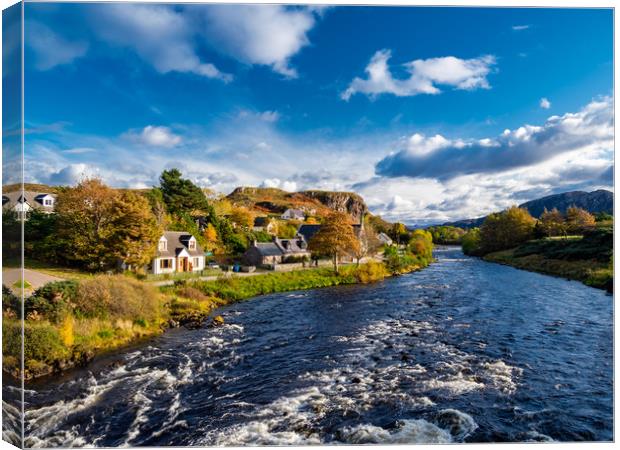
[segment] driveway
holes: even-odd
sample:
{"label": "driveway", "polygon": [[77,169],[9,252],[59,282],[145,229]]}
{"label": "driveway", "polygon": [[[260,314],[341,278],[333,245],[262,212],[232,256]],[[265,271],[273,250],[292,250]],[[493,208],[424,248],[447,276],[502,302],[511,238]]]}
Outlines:
{"label": "driveway", "polygon": [[[28,295],[40,287],[50,282],[59,281],[63,281],[63,279],[30,269],[24,269],[23,274],[24,280],[30,284],[30,288],[25,289],[25,293]],[[4,269],[2,273],[2,283],[18,294],[18,288],[14,287],[14,284],[22,279],[22,270],[18,268],[13,268],[9,269]]]}

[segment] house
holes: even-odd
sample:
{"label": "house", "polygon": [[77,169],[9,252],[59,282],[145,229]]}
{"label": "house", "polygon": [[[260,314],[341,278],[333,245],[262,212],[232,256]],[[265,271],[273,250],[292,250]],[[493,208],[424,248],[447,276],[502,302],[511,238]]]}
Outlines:
{"label": "house", "polygon": [[393,243],[392,239],[386,234],[382,232],[377,235],[378,240],[384,245],[386,245],[391,246]]}
{"label": "house", "polygon": [[151,272],[154,274],[162,274],[180,272],[197,272],[205,269],[205,254],[194,236],[187,232],[165,231],[159,240],[157,252],[151,266]]}
{"label": "house", "polygon": [[251,247],[244,253],[243,258],[247,264],[256,266],[265,265],[269,265],[285,263],[291,259],[295,259],[310,258],[310,253],[307,248],[307,244],[301,235],[291,239],[281,239],[274,237],[272,242],[265,243],[261,243],[254,241]]}
{"label": "house", "polygon": [[12,210],[17,213],[18,218],[27,220],[28,216],[31,211],[36,210],[49,214],[53,213],[55,208],[56,194],[28,191],[17,191],[3,194],[2,197],[3,211]]}
{"label": "house", "polygon": [[299,209],[288,209],[281,215],[281,219],[286,220],[298,220],[302,221],[305,220],[305,215],[303,211]]}
{"label": "house", "polygon": [[263,216],[254,218],[253,231],[258,231],[258,232],[262,231],[266,232],[270,234],[275,234],[277,230],[277,225],[273,219],[265,216]]}

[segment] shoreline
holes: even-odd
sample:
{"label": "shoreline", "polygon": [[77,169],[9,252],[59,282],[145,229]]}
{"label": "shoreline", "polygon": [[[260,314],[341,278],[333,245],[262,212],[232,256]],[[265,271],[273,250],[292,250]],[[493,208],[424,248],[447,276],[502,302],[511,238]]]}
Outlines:
{"label": "shoreline", "polygon": [[[164,295],[171,296],[175,300],[190,301],[179,294],[187,294],[187,289],[203,292],[205,300],[199,300],[195,308],[182,312],[169,311],[168,318],[146,334],[135,337],[116,346],[92,350],[82,353],[72,347],[72,357],[68,359],[58,359],[45,364],[45,370],[35,374],[27,369],[24,379],[27,384],[34,385],[53,379],[57,379],[71,373],[109,361],[108,365],[115,365],[116,356],[130,349],[142,347],[146,343],[176,329],[183,328],[191,330],[209,326],[217,326],[223,324],[223,320],[218,319],[217,310],[221,307],[255,299],[265,295],[285,292],[304,291],[344,285],[371,284],[385,279],[420,271],[430,264],[416,264],[398,272],[388,273],[384,264],[375,261],[374,264],[365,263],[358,266],[354,264],[342,266],[339,274],[335,274],[332,269],[322,268],[270,273],[247,277],[232,277],[211,281],[187,280],[172,286],[163,286],[159,289]],[[362,280],[358,278],[361,268],[367,268],[371,266],[381,266],[382,270]],[[228,290],[220,289],[222,296],[214,295],[218,284],[231,284],[234,292],[236,282],[238,291],[235,299]],[[244,296],[247,291],[247,284],[258,285],[267,279],[271,282],[259,287],[260,291],[254,295]],[[17,374],[3,363],[3,373],[8,379],[19,381],[21,377]],[[281,278],[286,278],[289,283],[281,285],[274,283]],[[204,294],[206,290],[210,295]]]}
{"label": "shoreline", "polygon": [[588,267],[592,265],[591,261],[570,261],[546,258],[541,255],[531,255],[523,257],[516,257],[513,255],[514,249],[489,253],[479,258],[483,261],[503,265],[530,272],[532,272],[572,281],[577,281],[589,287],[604,290],[610,294],[613,294],[613,279],[609,282],[604,281],[599,281],[593,278]]}

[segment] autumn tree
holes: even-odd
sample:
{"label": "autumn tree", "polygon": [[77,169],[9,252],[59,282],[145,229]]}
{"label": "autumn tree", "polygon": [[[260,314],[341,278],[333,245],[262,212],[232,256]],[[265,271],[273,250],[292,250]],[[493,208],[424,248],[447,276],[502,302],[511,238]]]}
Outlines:
{"label": "autumn tree", "polygon": [[309,250],[319,255],[329,256],[332,259],[335,273],[339,274],[339,262],[341,257],[357,252],[360,244],[353,231],[350,218],[348,214],[335,211],[326,217],[319,231],[310,239],[309,245]]}
{"label": "autumn tree", "polygon": [[397,223],[399,222],[393,224],[389,234],[391,238],[399,244],[406,242],[408,237],[408,233],[406,227],[403,223]]}
{"label": "autumn tree", "polygon": [[146,192],[145,196],[149,203],[152,211],[159,225],[165,229],[170,221],[170,219],[167,214],[167,208],[163,197],[163,193],[161,189],[157,188],[154,188]]}
{"label": "autumn tree", "polygon": [[585,230],[594,226],[595,224],[595,217],[584,209],[573,206],[567,209],[566,217],[567,231],[571,233],[581,233]]}
{"label": "autumn tree", "polygon": [[545,236],[561,236],[566,234],[567,229],[567,225],[564,217],[560,211],[556,207],[549,211],[545,208],[543,212],[540,217],[539,223],[539,227],[542,232]]}
{"label": "autumn tree", "polygon": [[113,269],[120,260],[135,266],[145,264],[154,253],[161,231],[146,199],[130,192],[121,193],[110,188],[97,179],[89,179],[81,182],[74,188],[69,188],[59,193],[56,204],[57,222],[57,231],[59,250],[64,259],[94,271]]}
{"label": "autumn tree", "polygon": [[231,221],[243,229],[248,230],[252,228],[253,226],[255,216],[248,208],[241,206],[233,206],[231,210],[230,217]]}
{"label": "autumn tree", "polygon": [[511,248],[516,246],[532,238],[536,221],[529,213],[526,209],[513,206],[502,212],[489,214],[480,228],[480,239],[482,248],[484,252],[491,252]]}

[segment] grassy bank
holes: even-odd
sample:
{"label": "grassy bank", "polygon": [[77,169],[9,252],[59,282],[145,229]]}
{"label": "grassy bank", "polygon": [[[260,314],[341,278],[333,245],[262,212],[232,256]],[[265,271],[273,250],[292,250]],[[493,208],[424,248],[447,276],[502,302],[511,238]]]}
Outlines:
{"label": "grassy bank", "polygon": [[598,230],[582,237],[560,238],[549,238],[531,241],[525,243],[513,249],[490,253],[484,256],[484,260],[508,265],[518,268],[580,281],[587,285],[613,292],[613,265],[612,261],[613,247],[613,235],[611,231],[604,231]]}
{"label": "grassy bank", "polygon": [[[223,277],[215,281],[179,280],[174,285],[157,289],[146,282],[119,275],[100,275],[85,279],[51,283],[37,290],[25,303],[25,378],[30,379],[58,372],[88,363],[96,355],[117,349],[141,339],[158,335],[167,328],[179,326],[198,327],[217,307],[265,294],[348,284],[376,282],[394,274],[421,269],[431,261],[407,260],[400,265],[371,262],[359,266],[353,265],[342,267],[339,274],[328,268],[322,268],[285,272],[278,272],[248,277]],[[3,291],[3,369],[17,377],[20,369],[21,328],[19,300],[6,287]]]}

